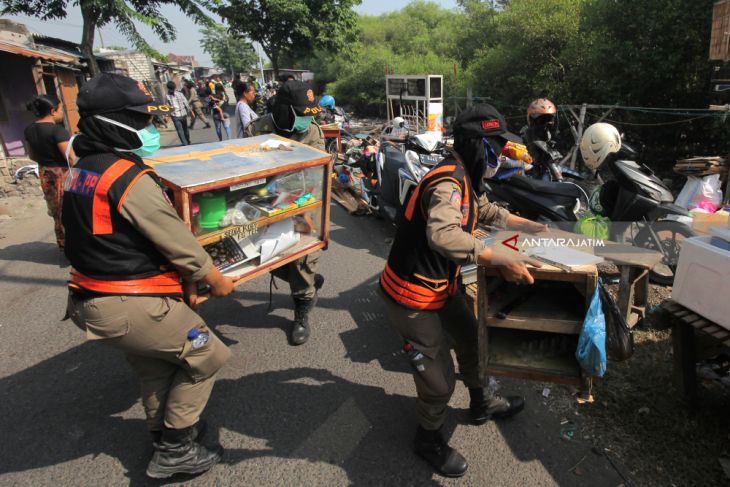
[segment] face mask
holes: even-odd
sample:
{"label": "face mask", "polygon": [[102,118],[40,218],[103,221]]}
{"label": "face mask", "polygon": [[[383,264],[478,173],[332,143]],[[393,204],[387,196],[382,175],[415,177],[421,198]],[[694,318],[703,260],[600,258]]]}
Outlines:
{"label": "face mask", "polygon": [[152,124],[151,124],[136,132],[142,142],[142,147],[134,150],[133,152],[141,157],[148,157],[158,150],[159,150],[161,145],[160,140],[160,134],[156,127]]}
{"label": "face mask", "polygon": [[299,132],[303,132],[308,130],[309,125],[313,122],[313,116],[308,116],[304,117],[296,116],[293,128],[293,131]]}
{"label": "face mask", "polygon": [[95,118],[120,127],[132,132],[136,134],[140,141],[141,145],[135,149],[128,149],[114,148],[117,150],[124,152],[131,152],[141,157],[145,157],[149,156],[161,148],[160,134],[156,127],[152,124],[145,127],[143,129],[137,130],[127,125],[100,115],[94,115]]}

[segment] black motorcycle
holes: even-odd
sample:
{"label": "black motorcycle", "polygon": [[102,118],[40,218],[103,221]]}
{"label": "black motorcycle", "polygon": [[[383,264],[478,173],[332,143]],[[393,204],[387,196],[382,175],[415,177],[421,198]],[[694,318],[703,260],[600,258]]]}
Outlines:
{"label": "black motorcycle", "polygon": [[[662,262],[651,271],[650,277],[653,282],[664,285],[672,284],[683,239],[696,235],[690,227],[672,218],[672,216],[687,216],[687,210],[672,203],[674,199],[670,190],[646,165],[635,162],[637,154],[631,147],[624,143],[621,150],[604,160],[613,178],[600,187],[600,214],[610,219],[609,239],[621,243],[631,242],[634,246],[655,250],[663,254]],[[545,181],[520,176],[503,181],[489,180],[486,184],[488,197],[524,217],[538,221],[551,222],[567,231],[587,209],[581,198],[589,199],[582,188],[573,183]]]}
{"label": "black motorcycle", "polygon": [[651,271],[650,276],[653,282],[664,285],[672,285],[682,243],[685,238],[695,236],[695,232],[687,225],[672,218],[678,216],[688,216],[687,210],[673,203],[674,198],[670,190],[654,172],[644,164],[635,162],[637,152],[623,142],[621,150],[606,161],[613,179],[603,184],[600,189],[600,203],[602,214],[611,219],[611,239],[620,242],[630,241],[636,246],[661,252],[663,256],[662,262]]}

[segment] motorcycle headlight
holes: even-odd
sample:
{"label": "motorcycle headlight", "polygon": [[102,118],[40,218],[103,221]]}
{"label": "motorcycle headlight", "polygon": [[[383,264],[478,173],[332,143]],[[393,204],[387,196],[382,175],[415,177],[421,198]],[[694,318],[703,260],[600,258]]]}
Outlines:
{"label": "motorcycle headlight", "polygon": [[414,166],[419,166],[420,164],[420,160],[418,154],[411,150],[407,150],[405,154],[406,161],[410,164]]}

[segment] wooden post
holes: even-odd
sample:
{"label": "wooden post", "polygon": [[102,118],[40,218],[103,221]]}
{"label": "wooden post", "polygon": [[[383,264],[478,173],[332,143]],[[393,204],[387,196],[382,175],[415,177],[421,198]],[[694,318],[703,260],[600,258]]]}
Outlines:
{"label": "wooden post", "polygon": [[697,391],[695,361],[695,335],[694,328],[678,319],[675,319],[672,332],[674,362],[675,382],[688,404],[690,410],[694,410],[697,405]]}
{"label": "wooden post", "polygon": [[[586,113],[587,105],[585,103],[581,105],[580,114],[578,120],[578,127],[577,134],[578,132],[577,144],[579,144],[584,132],[584,125]],[[575,170],[578,151],[577,150],[572,152],[571,159],[570,168]]]}

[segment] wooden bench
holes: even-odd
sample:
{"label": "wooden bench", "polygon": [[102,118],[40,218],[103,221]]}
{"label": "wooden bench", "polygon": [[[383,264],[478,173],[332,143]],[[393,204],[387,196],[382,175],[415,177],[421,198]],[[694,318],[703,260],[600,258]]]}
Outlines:
{"label": "wooden bench", "polygon": [[697,361],[709,358],[730,349],[730,331],[703,317],[670,299],[663,302],[660,307],[661,317],[671,323],[674,358],[674,373],[675,381],[691,409],[696,409],[698,405],[696,365]]}

